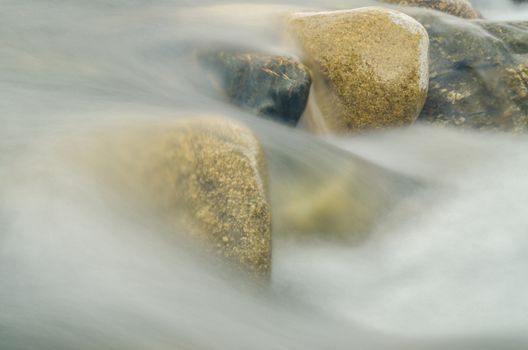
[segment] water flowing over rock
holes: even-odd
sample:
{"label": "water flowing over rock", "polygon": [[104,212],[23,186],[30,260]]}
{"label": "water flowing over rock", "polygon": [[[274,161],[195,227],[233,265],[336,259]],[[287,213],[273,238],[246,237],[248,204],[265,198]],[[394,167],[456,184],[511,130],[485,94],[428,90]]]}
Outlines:
{"label": "water flowing over rock", "polygon": [[369,7],[360,9],[330,12],[296,13],[289,18],[289,26],[294,37],[300,43],[306,65],[311,69],[314,87],[307,112],[301,121],[310,128],[319,132],[346,133],[364,129],[402,126],[414,122],[420,112],[426,97],[428,82],[428,38],[425,29],[417,22],[408,16],[396,11],[375,7]]}
{"label": "water flowing over rock", "polygon": [[[281,171],[281,181],[275,184],[272,191],[272,201],[274,213],[274,231],[277,239],[288,238],[299,240],[315,239],[319,241],[330,241],[355,244],[359,243],[368,237],[375,225],[381,221],[386,213],[400,200],[405,197],[404,191],[414,189],[417,182],[373,165],[351,155],[343,156],[340,164],[331,164],[319,161],[307,153],[302,160],[312,160],[310,165],[286,155],[284,159],[288,159],[289,169]],[[313,168],[326,166],[326,171],[318,171]],[[388,189],[392,190],[390,197]]]}
{"label": "water flowing over rock", "polygon": [[501,22],[481,20],[471,21],[460,19],[429,11],[413,10],[408,12],[426,27],[430,38],[430,82],[428,98],[419,119],[439,125],[450,125],[489,130],[499,130],[520,132],[526,130],[528,122],[528,24],[524,22]]}
{"label": "water flowing over rock", "polygon": [[414,6],[433,9],[447,13],[456,16],[463,18],[472,19],[483,18],[479,13],[472,5],[468,0],[383,0],[384,2],[406,6]]}
{"label": "water flowing over rock", "polygon": [[304,65],[290,57],[269,55],[260,53],[228,51],[214,51],[200,54],[200,60],[204,65],[215,73],[215,80],[232,102],[248,109],[261,116],[293,126],[296,125],[304,110],[308,99],[311,83],[310,73]]}
{"label": "water flowing over rock", "polygon": [[271,213],[268,201],[267,186],[267,173],[264,156],[259,142],[249,129],[235,122],[217,118],[196,118],[182,121],[170,122],[134,123],[104,132],[98,136],[88,155],[88,164],[95,167],[98,175],[106,181],[110,180],[113,187],[149,207],[176,231],[183,231],[199,242],[209,251],[214,252],[243,267],[253,274],[264,277],[269,276],[271,264]]}
{"label": "water flowing over rock", "polygon": [[315,136],[304,133],[291,133],[287,128],[275,129],[273,133],[261,127],[255,128],[265,148],[270,178],[270,189],[273,214],[273,234],[278,247],[283,239],[297,242],[314,240],[318,242],[326,241],[341,244],[358,244],[369,238],[372,231],[396,205],[400,204],[423,187],[419,180],[380,167],[347,151],[342,150]]}

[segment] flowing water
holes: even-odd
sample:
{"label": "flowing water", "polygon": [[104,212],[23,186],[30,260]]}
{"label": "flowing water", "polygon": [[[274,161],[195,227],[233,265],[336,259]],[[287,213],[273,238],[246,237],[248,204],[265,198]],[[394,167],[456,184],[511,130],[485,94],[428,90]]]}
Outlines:
{"label": "flowing water", "polygon": [[[419,124],[405,129],[317,141],[307,133],[260,120],[227,104],[207,87],[192,59],[193,50],[219,43],[287,54],[276,15],[292,9],[353,7],[372,3],[368,1],[293,1],[276,4],[236,4],[218,1],[70,0],[1,0],[0,5],[0,305],[0,349],[456,349],[525,349],[528,345],[528,218],[524,212],[528,197],[528,140],[525,135],[497,134],[441,129]],[[178,118],[198,113],[227,115],[248,122],[265,145],[271,172],[272,192],[288,186],[288,165],[276,154],[287,153],[293,162],[314,164],[306,170],[330,181],[340,163],[363,158],[395,180],[382,191],[396,201],[391,210],[378,218],[374,230],[358,244],[280,238],[288,232],[274,232],[273,271],[269,288],[255,288],[212,262],[159,225],[155,218],[122,200],[90,174],[64,160],[58,149],[68,148],[68,141],[86,137],[84,131],[120,121]],[[475,2],[488,18],[528,19],[528,7],[513,7],[506,1]],[[366,190],[381,191],[366,182]]]}

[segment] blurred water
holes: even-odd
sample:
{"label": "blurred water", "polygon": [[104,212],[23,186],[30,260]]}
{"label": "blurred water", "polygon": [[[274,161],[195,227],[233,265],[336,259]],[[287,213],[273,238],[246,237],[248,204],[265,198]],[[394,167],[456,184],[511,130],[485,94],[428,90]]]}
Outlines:
{"label": "blurred water", "polygon": [[[288,54],[291,49],[283,46],[276,15],[292,9],[353,7],[374,3],[370,1],[290,1],[271,6],[257,1],[245,6],[217,1],[117,1],[5,0],[0,3],[0,261],[0,349],[353,349],[522,349],[527,347],[528,314],[527,281],[528,220],[523,209],[528,200],[528,141],[525,136],[486,134],[437,129],[419,125],[403,130],[376,133],[341,139],[327,139],[322,145],[304,133],[260,120],[228,105],[206,87],[189,53],[195,48],[219,42]],[[316,242],[280,240],[275,243],[272,282],[267,290],[255,289],[199,253],[163,229],[155,219],[126,204],[87,173],[66,163],[56,151],[71,139],[82,138],[84,130],[118,121],[173,118],[212,111],[246,121],[258,133],[270,155],[286,150],[299,162],[307,161],[306,149],[310,149],[310,161],[336,163],[359,156],[375,164],[426,184],[401,201],[388,215],[380,219],[373,234],[359,246]],[[474,1],[488,18],[528,19],[527,7],[515,7],[507,1]],[[270,167],[280,174],[281,162],[270,156]],[[323,177],[332,175],[328,167],[314,167]],[[336,152],[331,144],[351,153]]]}

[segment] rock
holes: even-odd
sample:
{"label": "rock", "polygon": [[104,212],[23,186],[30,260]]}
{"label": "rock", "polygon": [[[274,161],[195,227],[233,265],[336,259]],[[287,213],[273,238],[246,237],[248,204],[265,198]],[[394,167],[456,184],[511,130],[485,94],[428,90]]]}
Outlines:
{"label": "rock", "polygon": [[447,13],[456,16],[463,18],[469,19],[473,19],[482,18],[480,14],[471,4],[468,0],[382,0],[387,3],[396,4],[404,6],[413,6],[433,9]]}
{"label": "rock", "polygon": [[439,125],[447,125],[489,130],[498,130],[519,132],[527,130],[528,123],[528,22],[519,22],[471,21],[460,19],[429,11],[413,10],[410,14],[422,23],[427,29],[430,39],[430,82],[428,98],[419,119]]}
{"label": "rock", "polygon": [[[373,175],[368,168],[360,171],[349,163],[344,166],[334,167],[339,173],[329,173],[325,175],[313,170],[309,171],[295,181],[284,181],[280,186],[280,191],[274,196],[275,222],[274,229],[284,238],[292,237],[296,238],[325,240],[356,243],[361,241],[369,234],[375,223],[383,217],[384,211],[392,205],[380,190],[379,184],[377,180],[365,178],[367,174]],[[363,186],[367,183],[371,183],[371,187]]]}
{"label": "rock", "polygon": [[369,7],[353,10],[312,13],[296,13],[289,18],[289,26],[294,37],[300,44],[305,62],[312,72],[314,88],[307,112],[301,121],[310,128],[320,132],[346,133],[364,129],[395,127],[410,124],[418,117],[427,94],[428,78],[428,40],[426,31],[420,24],[408,16],[396,11],[375,7]]}
{"label": "rock", "polygon": [[503,41],[504,43],[513,55],[518,54],[528,54],[528,21],[507,22],[509,21],[502,22],[500,21],[478,21],[477,23],[489,33],[495,37]]}
{"label": "rock", "polygon": [[340,244],[355,244],[363,241],[396,205],[402,202],[423,185],[414,179],[382,168],[306,133],[293,133],[283,129],[271,133],[265,129],[261,137],[266,149],[270,179],[271,198],[273,211],[273,235],[278,247],[283,239],[296,242],[303,240],[328,241]]}
{"label": "rock", "polygon": [[215,74],[214,79],[228,97],[231,102],[238,105],[249,109],[258,115],[293,126],[296,125],[304,110],[308,99],[311,83],[310,73],[304,65],[290,57],[269,55],[261,53],[226,51],[215,51],[200,54],[200,61]]}
{"label": "rock", "polygon": [[[249,129],[233,121],[215,118],[199,118],[181,121],[137,123],[129,125],[120,125],[97,135],[88,153],[90,160],[83,162],[96,169],[97,174],[113,188],[155,213],[175,232],[185,232],[209,251],[214,252],[258,276],[266,278],[270,275],[271,259],[271,215],[267,191],[267,173],[264,156],[259,142]],[[75,157],[80,158],[77,151]]]}

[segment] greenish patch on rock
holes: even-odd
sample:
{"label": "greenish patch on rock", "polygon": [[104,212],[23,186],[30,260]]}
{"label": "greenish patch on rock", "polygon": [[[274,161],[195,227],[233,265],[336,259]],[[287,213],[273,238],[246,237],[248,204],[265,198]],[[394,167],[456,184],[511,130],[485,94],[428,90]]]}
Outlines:
{"label": "greenish patch on rock", "polygon": [[292,58],[283,56],[277,56],[260,53],[231,51],[213,51],[199,54],[200,61],[213,73],[212,80],[227,96],[232,103],[247,108],[260,116],[290,125],[295,126],[305,109],[309,94],[311,83],[311,76],[307,69],[304,65]]}
{"label": "greenish patch on rock", "polygon": [[311,240],[332,242],[342,244],[358,244],[367,239],[373,230],[396,205],[407,198],[423,186],[416,180],[387,170],[320,140],[312,135],[304,133],[278,133],[264,133],[261,137],[265,146],[270,174],[270,185],[273,216],[274,240]]}

